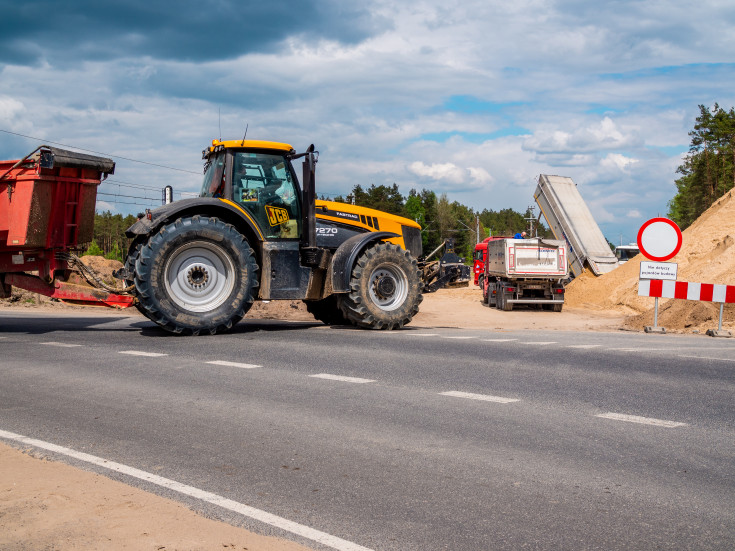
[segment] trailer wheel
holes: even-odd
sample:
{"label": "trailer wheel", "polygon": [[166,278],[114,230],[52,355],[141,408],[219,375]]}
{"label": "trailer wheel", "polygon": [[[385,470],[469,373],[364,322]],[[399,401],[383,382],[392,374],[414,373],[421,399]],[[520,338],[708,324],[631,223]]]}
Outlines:
{"label": "trailer wheel", "polygon": [[314,301],[304,301],[307,311],[313,315],[315,319],[329,325],[342,325],[349,324],[349,322],[340,308],[338,295],[331,295],[323,299]]}
{"label": "trailer wheel", "polygon": [[135,266],[135,284],[139,302],[149,318],[168,331],[196,335],[202,332],[212,334],[228,330],[244,316],[254,300],[254,289],[258,286],[257,277],[258,267],[248,242],[233,226],[217,219],[197,215],[178,219],[173,223],[165,226],[141,247]]}
{"label": "trailer wheel", "polygon": [[350,291],[339,300],[340,306],[346,319],[353,324],[362,327],[374,329],[393,329],[400,328],[411,321],[423,299],[421,274],[416,261],[408,252],[393,244],[387,243],[379,243],[365,251],[358,259],[353,269],[350,282]]}

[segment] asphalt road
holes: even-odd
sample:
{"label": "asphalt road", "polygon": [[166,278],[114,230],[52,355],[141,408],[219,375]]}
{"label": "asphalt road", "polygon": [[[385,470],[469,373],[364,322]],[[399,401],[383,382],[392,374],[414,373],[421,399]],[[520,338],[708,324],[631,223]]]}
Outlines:
{"label": "asphalt road", "polygon": [[[534,549],[735,549],[735,339],[630,333],[494,332],[438,328],[374,332],[304,323],[242,322],[231,334],[196,338],[170,336],[139,317],[0,311],[0,429],[53,443],[166,477],[327,533],[369,549],[431,550]],[[104,474],[183,502],[211,516],[263,533],[279,535],[319,549],[330,548],[233,512],[117,473]]]}

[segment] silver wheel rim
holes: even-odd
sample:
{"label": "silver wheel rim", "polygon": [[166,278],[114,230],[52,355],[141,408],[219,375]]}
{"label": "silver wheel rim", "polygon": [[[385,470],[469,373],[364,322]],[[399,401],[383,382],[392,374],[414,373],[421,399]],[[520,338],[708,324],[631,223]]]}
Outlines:
{"label": "silver wheel rim", "polygon": [[369,295],[373,303],[382,310],[387,311],[391,311],[400,308],[404,303],[408,295],[408,280],[405,273],[398,265],[390,263],[384,263],[375,268],[371,273],[368,284]]}
{"label": "silver wheel rim", "polygon": [[166,291],[173,302],[183,309],[194,312],[206,312],[214,310],[224,303],[231,293],[235,284],[235,270],[231,258],[219,245],[203,241],[195,241],[179,247],[169,258],[164,268],[164,274]]}

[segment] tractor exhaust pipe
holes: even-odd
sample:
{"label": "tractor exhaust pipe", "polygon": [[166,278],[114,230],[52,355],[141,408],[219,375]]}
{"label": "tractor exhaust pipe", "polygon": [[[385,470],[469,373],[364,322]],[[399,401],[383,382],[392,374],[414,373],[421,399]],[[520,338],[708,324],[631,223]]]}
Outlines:
{"label": "tractor exhaust pipe", "polygon": [[302,257],[302,265],[309,266],[313,266],[318,265],[320,260],[316,243],[316,227],[315,204],[316,197],[315,186],[315,168],[319,152],[315,152],[313,143],[307,150],[303,162],[302,199],[302,239],[301,243]]}

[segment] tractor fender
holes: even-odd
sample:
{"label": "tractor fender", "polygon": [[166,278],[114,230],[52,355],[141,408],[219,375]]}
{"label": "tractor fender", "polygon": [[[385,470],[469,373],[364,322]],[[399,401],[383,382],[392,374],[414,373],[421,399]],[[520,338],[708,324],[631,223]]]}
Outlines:
{"label": "tractor fender", "polygon": [[369,232],[356,235],[348,239],[337,248],[332,258],[331,268],[332,288],[334,293],[348,292],[352,270],[359,256],[370,244],[399,236],[400,235],[390,232]]}
{"label": "tractor fender", "polygon": [[264,240],[262,233],[250,214],[234,202],[218,198],[201,197],[179,200],[152,210],[148,211],[125,231],[126,236],[133,239],[155,233],[164,225],[172,222],[180,217],[198,215],[216,217],[235,226],[242,233],[249,233],[251,237],[260,241]]}

